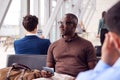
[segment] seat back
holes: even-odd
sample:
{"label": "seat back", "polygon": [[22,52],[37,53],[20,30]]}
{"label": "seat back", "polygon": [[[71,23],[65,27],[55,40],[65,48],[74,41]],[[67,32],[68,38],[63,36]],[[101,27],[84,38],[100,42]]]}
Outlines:
{"label": "seat back", "polygon": [[31,69],[35,69],[42,70],[42,67],[45,66],[46,66],[46,55],[30,55],[24,54],[20,55],[21,54],[17,55],[8,55],[7,62],[7,67],[11,66],[13,64],[11,63],[16,63],[23,64],[31,68]]}

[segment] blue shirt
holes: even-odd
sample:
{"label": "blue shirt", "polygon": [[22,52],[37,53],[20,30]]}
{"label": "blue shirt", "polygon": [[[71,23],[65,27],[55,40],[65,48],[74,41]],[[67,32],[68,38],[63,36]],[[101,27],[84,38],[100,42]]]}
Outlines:
{"label": "blue shirt", "polygon": [[101,20],[100,18],[98,29],[98,35],[100,33],[101,29],[107,29],[107,26],[104,22],[103,17]]}
{"label": "blue shirt", "polygon": [[41,55],[45,54],[46,56],[48,48],[50,44],[50,41],[47,39],[42,39],[35,35],[28,35],[23,38],[15,41],[14,40],[14,45],[15,53],[18,54],[40,54]]}
{"label": "blue shirt", "polygon": [[120,80],[120,57],[112,67],[106,64],[102,61],[100,60],[96,66],[93,70],[90,70],[85,72],[79,73],[79,74],[76,79],[77,80]]}

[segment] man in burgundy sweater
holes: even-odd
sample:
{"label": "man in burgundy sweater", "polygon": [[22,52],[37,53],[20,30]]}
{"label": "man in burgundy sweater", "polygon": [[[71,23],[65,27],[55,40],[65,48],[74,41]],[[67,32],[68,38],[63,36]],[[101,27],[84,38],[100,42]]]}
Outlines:
{"label": "man in burgundy sweater", "polygon": [[[59,21],[61,34],[62,38],[58,40],[51,44],[48,50],[47,57],[47,64],[46,62],[47,67],[49,67],[54,68],[56,73],[65,74],[69,75],[73,77],[76,77],[77,76],[79,72],[81,72],[91,69],[93,69],[96,63],[96,56],[94,48],[91,42],[80,37],[75,33],[76,27],[78,23],[78,19],[77,18],[74,14],[68,13],[69,14],[65,14],[65,15],[61,21]],[[50,77],[50,75],[49,74],[45,74],[45,77]]]}

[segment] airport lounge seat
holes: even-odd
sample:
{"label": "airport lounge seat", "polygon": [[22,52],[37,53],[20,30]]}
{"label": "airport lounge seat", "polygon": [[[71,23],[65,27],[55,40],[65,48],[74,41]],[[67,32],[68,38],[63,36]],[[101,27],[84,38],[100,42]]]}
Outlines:
{"label": "airport lounge seat", "polygon": [[13,64],[11,63],[16,63],[23,64],[31,68],[31,69],[35,69],[42,70],[42,67],[45,66],[46,66],[46,56],[48,55],[29,55],[25,54],[19,55],[21,54],[17,55],[8,55],[7,62],[7,67],[11,66]]}

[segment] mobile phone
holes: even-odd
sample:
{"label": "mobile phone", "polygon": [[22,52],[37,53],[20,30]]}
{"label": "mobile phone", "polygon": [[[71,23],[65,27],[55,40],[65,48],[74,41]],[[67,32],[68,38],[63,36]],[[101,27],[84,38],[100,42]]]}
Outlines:
{"label": "mobile phone", "polygon": [[50,72],[52,74],[54,74],[54,68],[47,67],[43,67],[43,70]]}

